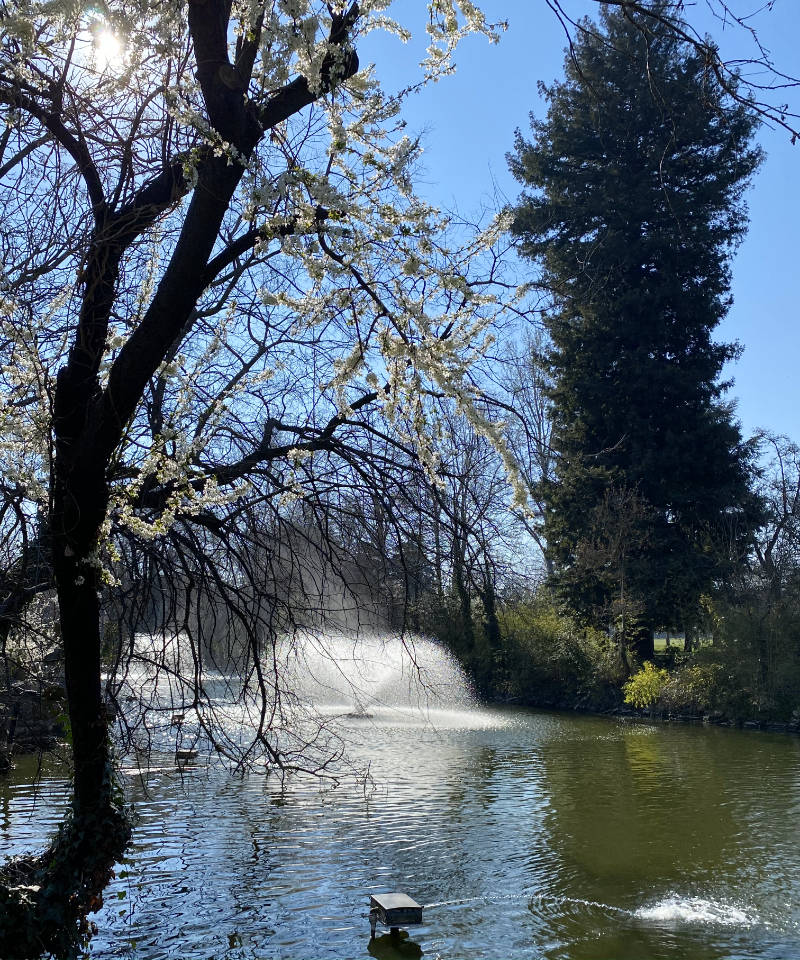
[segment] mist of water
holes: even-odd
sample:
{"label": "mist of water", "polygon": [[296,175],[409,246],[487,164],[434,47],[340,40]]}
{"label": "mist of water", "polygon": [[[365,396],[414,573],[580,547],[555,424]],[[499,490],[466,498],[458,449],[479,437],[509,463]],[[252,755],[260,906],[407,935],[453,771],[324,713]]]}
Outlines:
{"label": "mist of water", "polygon": [[471,686],[459,664],[441,645],[429,639],[410,635],[356,635],[304,632],[292,642],[287,661],[290,685],[300,697],[321,710],[345,713],[355,717],[379,714],[386,711],[417,709],[425,711],[436,710],[470,709],[475,703]]}

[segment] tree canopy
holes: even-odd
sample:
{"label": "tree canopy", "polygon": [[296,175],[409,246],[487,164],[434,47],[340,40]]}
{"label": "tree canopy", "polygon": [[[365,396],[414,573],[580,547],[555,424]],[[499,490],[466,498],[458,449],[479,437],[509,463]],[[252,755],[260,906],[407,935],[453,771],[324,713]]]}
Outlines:
{"label": "tree canopy", "polygon": [[[749,517],[736,528],[746,538],[756,517],[748,476],[749,455],[725,397],[720,372],[737,347],[713,341],[713,331],[729,307],[730,255],[746,229],[745,190],[761,158],[752,140],[758,118],[747,105],[733,100],[719,84],[701,50],[689,44],[657,15],[672,11],[671,3],[650,4],[649,15],[605,7],[598,26],[585,22],[565,61],[565,79],[542,89],[549,105],[545,120],[532,120],[532,140],[518,136],[510,167],[526,189],[514,213],[521,252],[538,263],[554,303],[545,320],[552,344],[549,354],[555,474],[544,490],[547,546],[563,593],[585,614],[607,624],[623,580],[647,650],[647,636],[656,626],[692,626],[701,594],[728,572],[731,556],[721,548],[719,532],[731,510]],[[622,524],[625,528],[626,560],[612,545]]]}

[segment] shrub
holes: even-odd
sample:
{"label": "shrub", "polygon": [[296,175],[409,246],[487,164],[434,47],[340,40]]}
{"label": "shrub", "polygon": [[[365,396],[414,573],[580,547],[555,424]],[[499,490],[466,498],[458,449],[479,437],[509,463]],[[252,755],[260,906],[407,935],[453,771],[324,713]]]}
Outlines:
{"label": "shrub", "polygon": [[641,670],[631,677],[623,686],[624,702],[638,708],[652,707],[658,700],[668,681],[669,675],[666,669],[658,668],[650,661],[645,661]]}
{"label": "shrub", "polygon": [[[681,713],[698,713],[707,712],[720,706],[723,687],[725,683],[725,672],[722,664],[704,656],[705,662],[693,662],[682,665],[669,675],[668,681],[663,688],[659,697],[659,705],[670,712]],[[700,657],[699,651],[695,656]]]}
{"label": "shrub", "polygon": [[562,612],[545,593],[506,602],[498,613],[502,637],[502,657],[504,672],[504,694],[529,704],[541,706],[607,708],[618,703],[618,690],[622,675],[622,667],[614,645],[603,632],[580,626],[573,618]]}

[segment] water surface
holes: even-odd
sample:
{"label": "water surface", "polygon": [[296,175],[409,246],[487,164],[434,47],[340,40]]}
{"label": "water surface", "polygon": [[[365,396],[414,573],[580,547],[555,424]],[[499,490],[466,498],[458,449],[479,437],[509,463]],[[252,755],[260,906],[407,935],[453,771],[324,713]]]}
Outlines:
{"label": "water surface", "polygon": [[[367,779],[346,778],[337,789],[322,789],[317,781],[280,782],[261,773],[238,777],[204,766],[178,773],[165,756],[153,756],[149,773],[127,764],[123,772],[138,818],[129,862],[121,865],[107,894],[90,955],[141,960],[245,958],[296,960],[393,956],[384,940],[369,944],[368,894],[401,889],[425,905],[423,926],[413,928],[403,955],[448,958],[545,958],[549,960],[744,960],[800,957],[800,738],[702,727],[645,725],[609,719],[501,709],[431,710],[425,715],[398,708],[340,720],[353,760],[370,766]],[[12,852],[36,844],[64,809],[65,785],[57,769],[20,763],[9,782],[0,785],[0,844]]]}

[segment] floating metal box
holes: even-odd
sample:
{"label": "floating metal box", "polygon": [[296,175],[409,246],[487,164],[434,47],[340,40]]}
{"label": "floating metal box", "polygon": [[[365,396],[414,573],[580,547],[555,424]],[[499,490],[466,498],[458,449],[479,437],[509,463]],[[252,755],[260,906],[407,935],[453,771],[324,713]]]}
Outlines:
{"label": "floating metal box", "polygon": [[389,893],[370,896],[370,918],[372,924],[373,918],[385,926],[395,929],[404,926],[422,923],[422,913],[423,907],[404,893]]}

